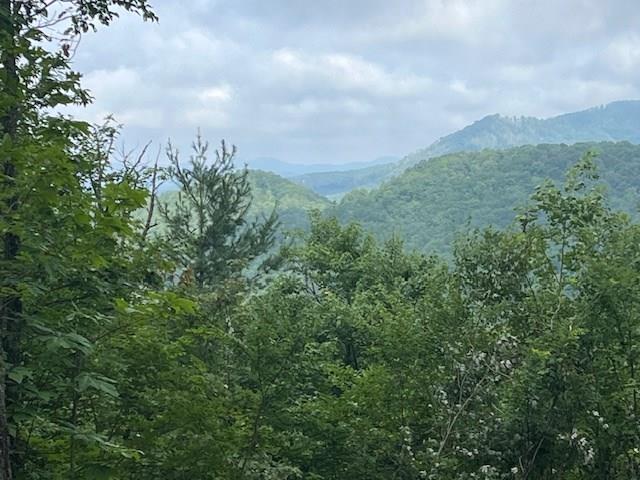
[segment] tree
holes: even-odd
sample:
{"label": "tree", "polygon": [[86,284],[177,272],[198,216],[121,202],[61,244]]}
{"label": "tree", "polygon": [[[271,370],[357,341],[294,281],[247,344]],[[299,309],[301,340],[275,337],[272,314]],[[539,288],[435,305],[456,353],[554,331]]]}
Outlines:
{"label": "tree", "polygon": [[[91,98],[79,85],[79,75],[71,70],[68,61],[71,50],[77,46],[80,34],[111,23],[122,9],[140,14],[146,20],[156,20],[147,0],[51,0],[0,0],[0,161],[2,165],[2,177],[0,181],[0,210],[2,241],[2,281],[0,291],[0,479],[13,479],[12,452],[17,446],[16,428],[10,416],[21,395],[15,375],[10,375],[25,359],[24,342],[30,315],[25,297],[30,291],[32,276],[24,269],[37,258],[42,258],[42,250],[47,234],[40,226],[34,230],[27,229],[26,220],[42,219],[44,214],[57,209],[82,190],[82,174],[78,175],[71,151],[75,141],[86,132],[86,124],[54,116],[49,113],[59,106],[72,103],[86,104]],[[60,49],[48,50],[42,46],[48,42],[58,42]],[[41,197],[35,202],[25,201],[35,196]]]}
{"label": "tree", "polygon": [[208,163],[208,145],[199,135],[192,146],[193,150],[189,166],[185,167],[180,160],[178,151],[169,146],[168,154],[171,165],[169,173],[180,188],[176,205],[161,205],[160,212],[167,225],[166,238],[175,253],[178,265],[182,268],[182,283],[192,283],[200,289],[219,286],[224,280],[236,277],[256,259],[267,252],[273,245],[277,219],[275,210],[266,219],[250,221],[247,216],[251,203],[251,188],[248,178],[248,170],[236,171],[233,163],[236,152],[235,146],[229,150],[224,141],[215,153],[215,161]]}
{"label": "tree", "polygon": [[[254,319],[249,313],[254,291],[247,287],[251,284],[244,272],[272,246],[276,224],[275,213],[262,221],[247,219],[252,198],[246,170],[236,171],[233,164],[235,148],[229,150],[224,143],[210,164],[207,157],[207,145],[199,136],[194,144],[194,154],[186,167],[170,145],[168,153],[171,164],[167,171],[180,188],[175,203],[159,203],[161,235],[148,237],[147,246],[169,261],[170,272],[180,274],[179,282],[167,282],[138,293],[140,297],[130,309],[119,310],[114,316],[128,328],[116,332],[100,343],[101,374],[113,373],[120,395],[111,401],[112,408],[97,410],[98,423],[111,426],[108,439],[131,455],[124,459],[116,452],[100,462],[100,467],[112,474],[140,478],[249,478],[244,474],[254,468],[254,459],[263,453],[257,446],[257,427],[261,428],[267,400],[260,397],[269,388],[263,378],[258,392],[251,386],[257,381],[252,372],[256,365],[273,377],[276,366],[259,357],[263,344],[269,345],[273,338],[262,335],[276,319]],[[89,456],[84,459],[85,466],[93,457]]]}

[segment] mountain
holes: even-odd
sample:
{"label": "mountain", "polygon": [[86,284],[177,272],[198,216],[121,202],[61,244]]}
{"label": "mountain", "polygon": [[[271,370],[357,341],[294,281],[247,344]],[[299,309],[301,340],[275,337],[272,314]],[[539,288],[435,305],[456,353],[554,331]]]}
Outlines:
{"label": "mountain", "polygon": [[514,218],[514,209],[525,204],[537,185],[547,178],[560,182],[564,177],[565,171],[587,151],[592,150],[598,153],[597,162],[601,179],[610,194],[610,203],[614,208],[636,213],[640,197],[640,146],[625,142],[605,143],[549,144],[516,147],[504,150],[488,150],[450,154],[422,161],[379,187],[370,191],[358,190],[346,195],[339,204],[327,211],[344,222],[357,221],[383,241],[395,234],[403,238],[407,246],[421,251],[446,253],[456,235],[470,227],[496,226],[501,227],[508,225]]}
{"label": "mountain", "polygon": [[440,139],[428,147],[408,155],[399,161],[392,167],[385,165],[373,166],[365,170],[359,169],[327,174],[312,174],[294,178],[294,180],[311,188],[318,193],[343,193],[361,187],[370,188],[401,173],[408,168],[423,160],[451,153],[466,151],[478,151],[486,148],[503,149],[522,145],[548,143],[558,144],[562,143],[571,144],[590,141],[627,141],[640,144],[640,101],[634,100],[613,102],[607,105],[545,119],[530,117],[507,117],[496,114],[487,116],[462,129]]}
{"label": "mountain", "polygon": [[275,207],[279,217],[282,231],[305,228],[309,225],[309,210],[324,210],[334,204],[327,199],[305,187],[273,173],[259,170],[249,170],[249,178],[251,183],[253,199],[250,215],[268,215]]}
{"label": "mountain", "polygon": [[440,139],[427,148],[409,155],[398,162],[398,170],[402,170],[422,160],[450,153],[466,151],[478,151],[486,148],[500,149],[524,145],[551,144],[570,144],[595,141],[628,141],[632,143],[640,143],[640,99],[631,101],[620,101],[578,112],[570,113],[546,119],[531,117],[507,117],[496,114],[487,116],[460,130]]}
{"label": "mountain", "polygon": [[[329,200],[304,187],[273,173],[257,170],[249,170],[249,178],[252,189],[253,200],[249,215],[249,219],[258,216],[269,215],[275,207],[280,219],[280,231],[284,232],[297,229],[306,229],[309,223],[308,212],[313,209],[324,210],[333,205]],[[159,200],[169,205],[176,202],[178,193],[175,189],[160,194]],[[156,219],[159,224],[157,228],[161,230],[163,226],[160,221]],[[139,218],[143,218],[142,211]]]}
{"label": "mountain", "polygon": [[[441,139],[428,148],[408,156],[399,162],[340,172],[324,172],[301,175],[288,179],[270,172],[250,170],[254,199],[252,215],[268,214],[276,204],[284,231],[308,226],[307,212],[311,209],[325,210],[345,222],[355,220],[384,240],[396,232],[404,238],[408,247],[428,251],[446,252],[456,234],[469,226],[506,225],[512,220],[514,208],[525,203],[536,186],[547,176],[560,182],[566,169],[588,149],[593,148],[601,152],[599,160],[603,181],[609,186],[613,207],[635,212],[640,182],[640,147],[627,142],[577,143],[586,138],[617,140],[621,137],[640,144],[640,101],[626,101],[544,120],[533,118],[510,118],[497,115],[488,116],[461,130]],[[321,195],[335,195],[354,189],[335,204]],[[529,141],[548,143],[502,149],[502,146]],[[164,200],[170,202],[174,191],[161,194]],[[461,149],[468,152],[447,153]],[[481,149],[489,145],[491,150]]]}
{"label": "mountain", "polygon": [[339,195],[350,191],[356,188],[369,188],[374,187],[379,184],[381,179],[389,175],[394,171],[396,167],[394,163],[387,163],[353,170],[345,171],[316,172],[292,177],[293,181],[310,189],[317,193],[326,196]]}
{"label": "mountain", "polygon": [[[353,170],[357,170],[374,166],[396,162],[399,158],[391,156],[382,156],[370,161],[345,163],[341,164],[300,164],[284,162],[276,158],[268,157],[259,157],[248,160],[245,162],[250,169],[266,171],[274,173],[283,177],[293,177],[311,173],[324,172],[333,172]],[[240,167],[244,166],[244,162],[238,162]]]}

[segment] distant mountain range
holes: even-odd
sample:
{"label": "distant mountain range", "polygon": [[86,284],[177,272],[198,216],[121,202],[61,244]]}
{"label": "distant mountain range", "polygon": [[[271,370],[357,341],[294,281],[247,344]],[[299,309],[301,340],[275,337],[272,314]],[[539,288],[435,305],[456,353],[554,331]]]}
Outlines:
{"label": "distant mountain range", "polygon": [[297,182],[323,195],[333,195],[347,192],[356,188],[370,188],[401,173],[408,168],[423,160],[451,153],[466,151],[479,151],[487,148],[494,149],[502,149],[523,145],[534,145],[544,143],[570,144],[589,141],[628,141],[632,143],[640,143],[640,100],[620,101],[578,112],[570,113],[546,119],[530,117],[507,117],[496,114],[487,116],[462,129],[440,139],[428,147],[408,155],[392,165],[386,164],[339,172],[315,172],[292,178]]}
{"label": "distant mountain range", "polygon": [[[339,202],[333,202],[298,184],[270,172],[250,171],[250,178],[254,200],[250,216],[267,215],[275,208],[279,214],[282,232],[308,228],[308,212],[314,208],[336,217],[342,222],[358,222],[380,240],[386,240],[395,235],[403,239],[408,248],[427,252],[450,253],[453,240],[457,235],[473,227],[497,226],[504,227],[514,219],[516,207],[524,206],[537,186],[548,178],[556,182],[561,182],[567,169],[582,157],[587,150],[595,151],[602,183],[606,186],[612,207],[636,216],[640,205],[640,146],[625,142],[591,142],[571,145],[557,144],[529,145],[500,150],[485,149],[479,152],[460,152],[422,161],[378,187],[370,190],[357,190],[348,194]],[[176,194],[175,190],[161,195],[161,201],[171,204]]]}
{"label": "distant mountain range", "polygon": [[557,144],[563,143],[568,144],[593,141],[628,141],[632,143],[640,143],[640,100],[617,101],[609,104],[545,119],[530,117],[508,117],[497,114],[487,116],[462,129],[440,139],[428,147],[405,157],[398,164],[399,170],[411,166],[422,160],[450,153],[466,151],[478,151],[486,148],[501,149],[524,145],[535,145],[544,143]]}
{"label": "distant mountain range", "polygon": [[311,173],[353,171],[374,166],[393,163],[399,160],[399,157],[387,156],[382,156],[370,161],[354,162],[339,164],[301,164],[285,162],[276,158],[268,157],[259,157],[244,161],[241,158],[237,166],[242,166],[246,163],[248,167],[253,170],[259,170],[271,172],[286,178],[299,176]]}
{"label": "distant mountain range", "polygon": [[[596,150],[602,180],[609,190],[612,207],[637,215],[640,196],[640,146],[633,143],[640,143],[640,101],[624,101],[544,120],[532,118],[513,118],[494,115],[486,117],[459,131],[444,137],[427,148],[407,156],[399,161],[348,171],[295,175],[288,179],[267,171],[250,171],[254,200],[251,215],[268,214],[274,207],[279,212],[283,231],[308,227],[308,210],[316,209],[338,217],[342,222],[357,221],[381,240],[399,234],[409,248],[447,253],[456,235],[471,227],[505,226],[513,219],[515,207],[524,205],[536,186],[547,178],[560,182],[567,168],[573,164],[588,150]],[[326,194],[348,193],[338,200],[331,201],[317,191]],[[163,201],[170,203],[175,192],[162,193]]]}
{"label": "distant mountain range", "polygon": [[297,176],[291,178],[291,180],[316,192],[317,193],[333,199],[339,199],[345,194],[357,188],[372,188],[380,184],[381,180],[391,176],[397,169],[397,163],[388,163],[352,170],[309,173]]}

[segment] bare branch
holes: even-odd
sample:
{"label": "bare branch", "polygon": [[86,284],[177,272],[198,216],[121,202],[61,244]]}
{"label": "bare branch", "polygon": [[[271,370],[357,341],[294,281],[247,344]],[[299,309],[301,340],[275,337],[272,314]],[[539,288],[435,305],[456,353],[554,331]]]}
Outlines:
{"label": "bare branch", "polygon": [[152,224],[154,213],[157,195],[157,191],[159,187],[158,180],[158,168],[159,158],[161,153],[161,149],[159,146],[152,172],[151,185],[151,190],[148,210],[147,211],[147,216],[144,227],[142,233],[142,242],[145,241],[150,230],[156,224]]}

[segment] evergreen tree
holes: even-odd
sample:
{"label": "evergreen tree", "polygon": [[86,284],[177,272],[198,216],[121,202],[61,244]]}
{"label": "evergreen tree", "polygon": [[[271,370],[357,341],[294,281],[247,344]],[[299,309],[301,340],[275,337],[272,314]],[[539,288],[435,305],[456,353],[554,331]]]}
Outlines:
{"label": "evergreen tree", "polygon": [[167,238],[176,256],[177,263],[182,269],[182,283],[192,283],[199,288],[210,288],[220,284],[223,280],[236,277],[257,258],[267,252],[272,247],[278,219],[274,210],[269,217],[252,221],[247,218],[252,199],[247,168],[237,171],[234,165],[236,146],[229,149],[223,140],[211,163],[208,158],[208,144],[198,135],[192,146],[193,150],[188,167],[182,164],[178,151],[169,144],[168,155],[171,165],[168,172],[180,189],[176,205],[160,205],[160,211],[167,226]]}

